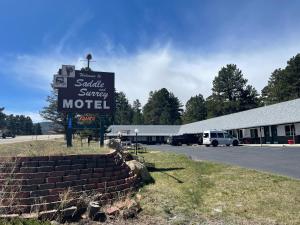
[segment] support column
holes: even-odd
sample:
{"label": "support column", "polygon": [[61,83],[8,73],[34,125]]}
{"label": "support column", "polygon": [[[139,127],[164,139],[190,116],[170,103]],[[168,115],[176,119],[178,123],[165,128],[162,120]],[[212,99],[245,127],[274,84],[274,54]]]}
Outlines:
{"label": "support column", "polygon": [[104,128],[105,118],[102,116],[100,116],[100,131],[99,135],[100,139],[99,141],[100,147],[103,147],[104,145],[104,130],[105,132]]}
{"label": "support column", "polygon": [[67,143],[67,147],[72,147],[72,114],[70,111],[67,116],[67,128],[66,135]]}

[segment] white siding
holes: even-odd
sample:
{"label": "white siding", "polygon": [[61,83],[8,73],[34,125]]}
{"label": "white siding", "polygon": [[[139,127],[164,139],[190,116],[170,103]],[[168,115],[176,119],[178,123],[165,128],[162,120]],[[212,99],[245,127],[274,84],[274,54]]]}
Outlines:
{"label": "white siding", "polygon": [[277,135],[280,136],[285,136],[286,135],[285,132],[285,125],[278,125],[277,128]]}
{"label": "white siding", "polygon": [[251,138],[251,136],[250,129],[243,129],[243,134],[244,138]]}
{"label": "white siding", "polygon": [[296,135],[300,135],[300,123],[295,123],[295,125]]}

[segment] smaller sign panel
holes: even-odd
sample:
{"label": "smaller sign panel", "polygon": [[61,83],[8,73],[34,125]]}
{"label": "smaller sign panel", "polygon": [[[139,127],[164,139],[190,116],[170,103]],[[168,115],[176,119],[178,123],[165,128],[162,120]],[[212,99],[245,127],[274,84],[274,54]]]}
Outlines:
{"label": "smaller sign panel", "polygon": [[54,88],[67,88],[67,77],[59,75],[54,75],[54,80],[53,82]]}
{"label": "smaller sign panel", "polygon": [[73,65],[62,65],[61,75],[66,77],[70,77],[74,78],[75,76],[75,66]]}

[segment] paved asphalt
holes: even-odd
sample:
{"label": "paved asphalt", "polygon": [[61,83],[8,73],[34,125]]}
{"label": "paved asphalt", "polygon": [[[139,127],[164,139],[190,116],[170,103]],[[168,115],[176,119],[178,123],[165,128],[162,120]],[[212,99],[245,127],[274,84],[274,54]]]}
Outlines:
{"label": "paved asphalt", "polygon": [[148,149],[179,153],[184,154],[191,157],[195,160],[204,160],[225,163],[253,169],[272,173],[291,177],[295,178],[300,179],[300,147],[261,147],[243,146],[231,147],[219,146],[215,148],[214,147],[196,146],[185,146],[155,145],[147,146]]}

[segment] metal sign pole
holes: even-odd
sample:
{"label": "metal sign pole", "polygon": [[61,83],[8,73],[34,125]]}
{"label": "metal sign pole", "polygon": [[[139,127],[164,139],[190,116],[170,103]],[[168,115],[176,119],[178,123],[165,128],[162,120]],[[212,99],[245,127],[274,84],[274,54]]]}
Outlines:
{"label": "metal sign pole", "polygon": [[99,135],[100,139],[99,141],[100,147],[103,147],[104,145],[104,123],[105,119],[104,121],[104,116],[101,116],[100,114],[100,131]]}
{"label": "metal sign pole", "polygon": [[70,111],[67,116],[67,130],[66,134],[67,140],[67,147],[72,147],[72,114]]}

